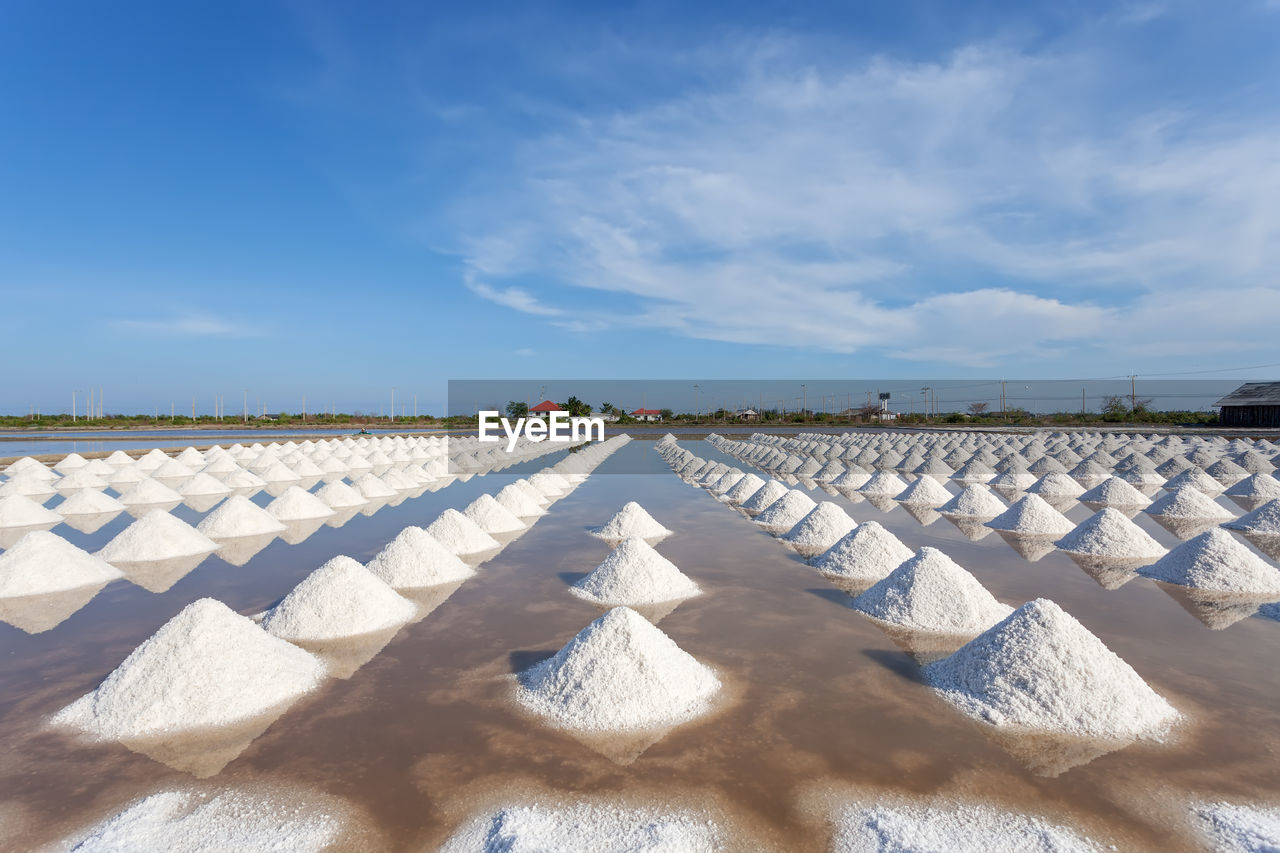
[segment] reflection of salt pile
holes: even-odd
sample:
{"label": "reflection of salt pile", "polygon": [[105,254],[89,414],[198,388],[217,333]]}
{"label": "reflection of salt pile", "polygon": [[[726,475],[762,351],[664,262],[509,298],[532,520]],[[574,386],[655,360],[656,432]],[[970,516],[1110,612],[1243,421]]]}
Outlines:
{"label": "reflection of salt pile", "polygon": [[367,570],[392,587],[398,589],[421,588],[462,581],[473,576],[475,571],[421,528],[412,526],[404,529],[367,564]]}
{"label": "reflection of salt pile", "polygon": [[788,491],[769,506],[754,519],[755,523],[769,530],[779,533],[789,530],[815,507],[816,503],[804,492],[798,489]]}
{"label": "reflection of salt pile", "polygon": [[885,577],[904,561],[913,557],[912,551],[895,536],[875,521],[866,521],[845,536],[814,562],[814,567],[822,573],[857,580],[875,581]]}
{"label": "reflection of salt pile", "polygon": [[641,605],[672,601],[700,594],[699,586],[640,537],[624,539],[596,569],[573,585],[571,592],[580,597],[597,603],[611,605]]}
{"label": "reflection of salt pile", "polygon": [[594,535],[609,540],[637,537],[646,539],[664,537],[673,533],[653,518],[641,505],[634,501],[629,501],[602,526],[590,532]]}
{"label": "reflection of salt pile", "polygon": [[947,658],[925,667],[925,680],[961,712],[996,726],[1053,731],[1085,737],[1124,739],[1148,737],[1158,738],[1180,715],[1129,666],[1083,626],[1051,601],[1039,599],[1028,603]]}
{"label": "reflection of salt pile", "polygon": [[788,492],[788,487],[776,479],[771,479],[762,486],[740,505],[742,509],[750,513],[758,513],[763,511]]}
{"label": "reflection of salt pile", "polygon": [[992,529],[1029,536],[1061,536],[1071,531],[1074,526],[1070,521],[1036,494],[1028,494],[1015,503],[1005,512],[985,524]]}
{"label": "reflection of salt pile", "polygon": [[99,586],[123,576],[118,570],[99,557],[90,554],[54,534],[44,531],[35,531],[27,534],[13,546],[0,555],[0,598],[40,595],[85,587]]}
{"label": "reflection of salt pile", "polygon": [[791,527],[782,538],[793,546],[811,553],[825,551],[856,527],[857,523],[838,505],[833,502],[825,501],[820,503]]}
{"label": "reflection of salt pile", "polygon": [[40,504],[23,495],[14,494],[0,498],[0,527],[10,527],[51,526],[59,523],[64,519],[60,513],[47,509]]}
{"label": "reflection of salt pile", "polygon": [[500,548],[501,544],[463,514],[453,509],[447,509],[425,529],[429,534],[447,548],[457,555],[462,556],[479,553]]}
{"label": "reflection of salt pile", "polygon": [[924,474],[910,484],[901,492],[895,496],[895,500],[906,505],[938,507],[951,500],[952,496],[940,482],[928,474]]}
{"label": "reflection of salt pile", "polygon": [[1158,561],[1140,570],[1142,574],[1153,579],[1198,589],[1224,592],[1261,595],[1280,594],[1280,570],[1263,560],[1222,529],[1214,528],[1179,545]]}
{"label": "reflection of salt pile", "polygon": [[1211,849],[1225,853],[1272,853],[1280,849],[1280,807],[1263,805],[1218,802],[1198,805],[1192,811]]}
{"label": "reflection of salt pile", "polygon": [[297,486],[290,486],[286,491],[269,503],[265,509],[272,516],[282,522],[297,521],[327,518],[334,515],[334,510],[318,497]]}
{"label": "reflection of salt pile", "polygon": [[73,726],[104,738],[127,739],[226,725],[254,717],[296,698],[316,686],[324,675],[324,666],[308,653],[266,633],[259,626],[213,599],[201,599],[187,606],[138,647],[95,690],[56,714],[53,723]]}
{"label": "reflection of salt pile", "polygon": [[157,509],[152,511],[128,526],[102,548],[96,555],[112,563],[157,561],[180,557],[191,557],[208,554],[217,550],[219,546],[200,531],[165,511]]}
{"label": "reflection of salt pile", "polygon": [[1118,478],[1110,477],[1077,497],[1080,502],[1122,507],[1141,508],[1149,506],[1152,501],[1130,484]]}
{"label": "reflection of salt pile", "polygon": [[609,851],[616,853],[647,851],[713,851],[727,848],[720,828],[705,815],[685,811],[661,812],[649,807],[630,808],[608,803],[577,802],[570,805],[508,805],[495,812],[476,817],[464,824],[441,848],[442,853],[465,853],[509,851]]}
{"label": "reflection of salt pile", "polygon": [[120,813],[101,822],[76,839],[73,849],[82,853],[107,853],[111,851],[142,851],[287,850],[299,853],[316,853],[330,849],[340,836],[345,822],[336,808],[328,804],[297,804],[280,800],[277,792],[261,796],[242,791],[229,790],[210,795],[188,790],[160,792],[137,801]]}
{"label": "reflection of salt pile", "polygon": [[1058,548],[1070,554],[1128,560],[1137,559],[1155,559],[1167,553],[1166,549],[1117,509],[1106,507],[1083,522],[1056,543]]}
{"label": "reflection of salt pile", "polygon": [[938,512],[945,516],[949,516],[978,519],[991,519],[1001,514],[1007,509],[1006,505],[987,488],[979,484],[971,484],[949,501],[938,508]]}
{"label": "reflection of salt pile", "polygon": [[496,534],[519,532],[527,529],[527,525],[488,494],[482,494],[463,510],[463,515],[470,519],[485,533]]}
{"label": "reflection of salt pile", "polygon": [[372,633],[399,626],[411,620],[417,612],[415,606],[352,558],[340,555],[333,558],[310,574],[264,617],[262,625],[271,635],[290,640],[326,640]]}
{"label": "reflection of salt pile", "polygon": [[854,601],[854,608],[877,620],[912,630],[951,634],[979,634],[1010,614],[1013,609],[996,600],[977,579],[938,549],[923,546],[916,555],[903,562]]}
{"label": "reflection of salt pile", "polygon": [[197,530],[211,539],[229,539],[280,533],[287,528],[271,514],[243,495],[231,495],[197,525]]}
{"label": "reflection of salt pile", "polygon": [[1237,519],[1224,523],[1222,527],[1260,536],[1280,536],[1280,498],[1269,502]]}
{"label": "reflection of salt pile", "polygon": [[1052,824],[1039,817],[996,809],[988,805],[940,801],[887,801],[880,797],[870,802],[847,804],[834,814],[835,834],[831,847],[837,853],[877,853],[881,851],[957,851],[961,853],[980,853],[1005,850],[1046,851],[1059,853],[1096,853],[1097,845],[1066,827]]}
{"label": "reflection of salt pile", "polygon": [[525,707],[568,729],[598,732],[659,728],[684,722],[707,711],[710,698],[721,688],[714,672],[678,647],[669,637],[634,611],[618,606],[594,621],[549,659],[520,674],[517,698]]}

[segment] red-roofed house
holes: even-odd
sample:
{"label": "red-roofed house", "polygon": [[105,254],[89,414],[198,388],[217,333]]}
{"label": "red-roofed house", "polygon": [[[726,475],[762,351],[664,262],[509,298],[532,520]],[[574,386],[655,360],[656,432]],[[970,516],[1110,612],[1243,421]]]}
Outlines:
{"label": "red-roofed house", "polygon": [[565,411],[560,405],[549,401],[544,401],[529,409],[531,415],[537,416],[545,418],[550,412],[557,411]]}
{"label": "red-roofed house", "polygon": [[662,421],[661,411],[642,408],[640,408],[631,412],[631,416],[640,421]]}

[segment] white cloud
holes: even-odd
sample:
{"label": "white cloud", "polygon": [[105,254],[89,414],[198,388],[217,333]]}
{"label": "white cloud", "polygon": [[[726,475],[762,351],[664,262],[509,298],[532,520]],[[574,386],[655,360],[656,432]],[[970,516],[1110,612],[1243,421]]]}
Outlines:
{"label": "white cloud", "polygon": [[144,319],[119,319],[111,322],[112,327],[121,333],[154,336],[193,337],[253,337],[261,335],[261,330],[254,326],[204,313],[187,313],[166,318]]}
{"label": "white cloud", "polygon": [[562,313],[559,309],[544,305],[526,291],[517,287],[495,288],[483,283],[468,279],[466,286],[470,291],[484,299],[524,313],[542,316],[557,316]]}

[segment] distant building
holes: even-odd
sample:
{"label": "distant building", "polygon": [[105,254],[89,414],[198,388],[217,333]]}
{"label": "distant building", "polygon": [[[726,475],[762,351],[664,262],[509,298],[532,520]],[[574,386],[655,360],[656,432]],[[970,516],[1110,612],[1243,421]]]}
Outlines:
{"label": "distant building", "polygon": [[530,415],[536,416],[545,419],[549,417],[549,413],[557,411],[565,411],[560,405],[549,401],[544,401],[529,409]]}
{"label": "distant building", "polygon": [[751,421],[759,419],[759,413],[750,408],[734,412],[735,419],[746,421]]}
{"label": "distant building", "polygon": [[662,415],[660,410],[655,410],[643,408],[635,409],[630,415],[638,421],[657,422],[662,421]]}
{"label": "distant building", "polygon": [[1223,426],[1275,428],[1280,427],[1280,382],[1260,382],[1244,384],[1227,396],[1217,401],[1214,405],[1220,408],[1220,422]]}

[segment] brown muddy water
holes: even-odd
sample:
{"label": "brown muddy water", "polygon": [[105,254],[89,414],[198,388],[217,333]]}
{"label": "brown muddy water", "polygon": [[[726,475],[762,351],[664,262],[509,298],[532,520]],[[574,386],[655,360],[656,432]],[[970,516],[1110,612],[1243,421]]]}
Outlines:
{"label": "brown muddy water", "polygon": [[[35,635],[0,623],[0,819],[5,849],[25,850],[55,841],[151,792],[181,786],[260,786],[341,797],[367,832],[354,847],[399,851],[434,849],[471,813],[507,798],[604,796],[707,809],[739,834],[738,848],[822,850],[830,843],[822,803],[839,796],[939,795],[975,799],[1072,824],[1106,846],[1173,851],[1199,849],[1185,816],[1188,802],[1219,799],[1276,800],[1280,789],[1279,623],[1253,614],[1213,630],[1227,620],[1144,579],[1104,574],[1109,589],[1059,551],[1039,555],[993,533],[973,542],[952,523],[813,490],[814,499],[836,500],[858,521],[876,519],[909,545],[941,548],[1011,606],[1038,597],[1052,598],[1102,639],[1188,717],[1169,743],[1128,745],[1002,740],[953,711],[920,683],[918,662],[896,640],[848,607],[850,598],[744,516],[672,474],[649,442],[633,442],[605,461],[588,480],[449,595],[438,595],[428,616],[364,648],[341,651],[343,673],[284,712],[203,743],[89,744],[43,725],[48,716],[95,687],[132,649],[189,602],[211,595],[243,614],[260,613],[331,555],[343,553],[366,561],[407,524],[428,524],[445,507],[459,507],[557,459],[551,455],[516,469],[474,478],[314,533],[294,546],[277,539],[239,567],[212,556],[157,594],[124,580],[112,583],[58,625]],[[658,736],[587,742],[530,717],[511,702],[512,674],[553,653],[602,611],[568,594],[567,586],[606,557],[608,546],[585,532],[634,499],[676,533],[656,547],[705,589],[661,618],[660,627],[689,653],[717,669],[728,689],[716,712]],[[131,521],[126,514],[88,536],[62,526],[55,532],[95,549]],[[1166,545],[1177,537],[1140,513],[1134,520]],[[683,443],[698,455],[737,463],[702,442]],[[1077,523],[1091,512],[1075,503],[1066,514]]]}

